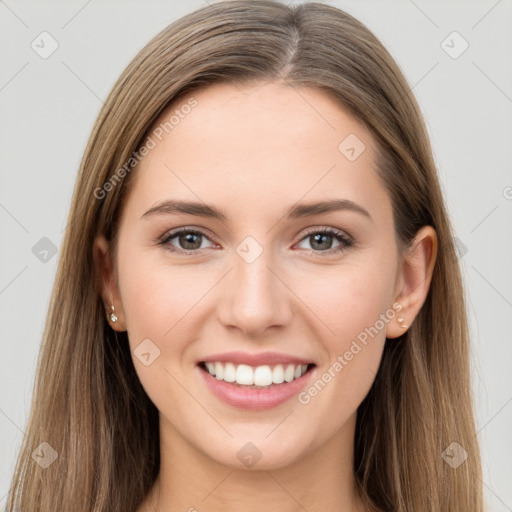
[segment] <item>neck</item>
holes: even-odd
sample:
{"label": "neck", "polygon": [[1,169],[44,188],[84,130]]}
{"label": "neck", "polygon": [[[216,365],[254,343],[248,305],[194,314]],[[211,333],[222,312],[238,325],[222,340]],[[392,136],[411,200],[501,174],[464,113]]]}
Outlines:
{"label": "neck", "polygon": [[160,438],[161,466],[157,480],[138,512],[161,512],[171,510],[181,510],[191,512],[215,511],[232,512],[242,510],[246,512],[266,511],[295,512],[307,510],[321,510],[325,512],[359,512],[364,510],[356,489],[353,468],[353,446],[355,423],[355,416],[350,420],[323,445],[284,467],[261,470],[232,468],[216,462],[190,444],[160,416]]}

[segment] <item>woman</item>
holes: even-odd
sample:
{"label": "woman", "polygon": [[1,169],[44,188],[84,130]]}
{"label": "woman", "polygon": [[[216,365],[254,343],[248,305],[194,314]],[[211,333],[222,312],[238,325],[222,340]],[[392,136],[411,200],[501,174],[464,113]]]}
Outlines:
{"label": "woman", "polygon": [[315,3],[291,7],[269,1],[229,1],[205,7],[173,23],[146,45],[119,78],[96,122],[80,168],[44,336],[30,419],[8,502],[22,510],[138,511],[191,510],[482,511],[480,464],[470,392],[467,325],[461,280],[451,231],[421,113],[398,66],[376,38],[358,21],[337,8]]}

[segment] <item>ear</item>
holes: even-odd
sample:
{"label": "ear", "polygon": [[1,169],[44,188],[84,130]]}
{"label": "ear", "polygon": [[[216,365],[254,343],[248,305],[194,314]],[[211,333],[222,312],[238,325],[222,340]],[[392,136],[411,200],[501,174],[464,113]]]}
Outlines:
{"label": "ear", "polygon": [[417,233],[413,242],[404,255],[399,272],[395,303],[392,308],[398,313],[393,320],[387,324],[386,337],[392,339],[401,336],[413,322],[425,301],[428,293],[437,255],[437,234],[432,226],[424,226]]}
{"label": "ear", "polygon": [[[99,279],[98,285],[102,298],[108,323],[116,332],[122,332],[126,330],[126,322],[120,294],[110,250],[110,245],[104,235],[98,235],[95,239],[93,245],[93,256]],[[117,318],[114,323],[109,316],[113,312]],[[113,305],[115,310],[110,309]]]}

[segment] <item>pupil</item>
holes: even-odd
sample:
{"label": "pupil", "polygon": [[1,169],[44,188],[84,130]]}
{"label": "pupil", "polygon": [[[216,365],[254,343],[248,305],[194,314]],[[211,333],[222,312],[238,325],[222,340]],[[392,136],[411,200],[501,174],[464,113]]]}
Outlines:
{"label": "pupil", "polygon": [[[181,235],[180,240],[180,244],[181,244],[183,248],[190,249],[195,249],[199,248],[201,244],[199,238],[203,235],[199,235],[192,233],[187,233],[189,234]],[[199,239],[199,244],[197,244],[197,243]]]}
{"label": "pupil", "polygon": [[[331,241],[333,240],[329,240],[332,238],[331,235],[318,233],[318,234],[312,236],[314,242],[312,245],[314,248],[314,245],[318,242],[320,246],[316,248],[325,249],[329,249],[331,244],[327,242],[326,244],[325,240]],[[323,243],[322,241],[323,238]]]}

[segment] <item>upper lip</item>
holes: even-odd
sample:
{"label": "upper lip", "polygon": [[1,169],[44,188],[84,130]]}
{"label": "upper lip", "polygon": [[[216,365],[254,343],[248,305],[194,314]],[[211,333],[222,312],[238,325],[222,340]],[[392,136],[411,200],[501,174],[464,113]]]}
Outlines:
{"label": "upper lip", "polygon": [[289,364],[293,364],[297,365],[302,364],[313,364],[311,360],[309,360],[294,356],[275,352],[263,352],[254,354],[237,351],[233,351],[210,355],[197,362],[231,362],[235,364],[244,364],[255,367],[265,365]]}

